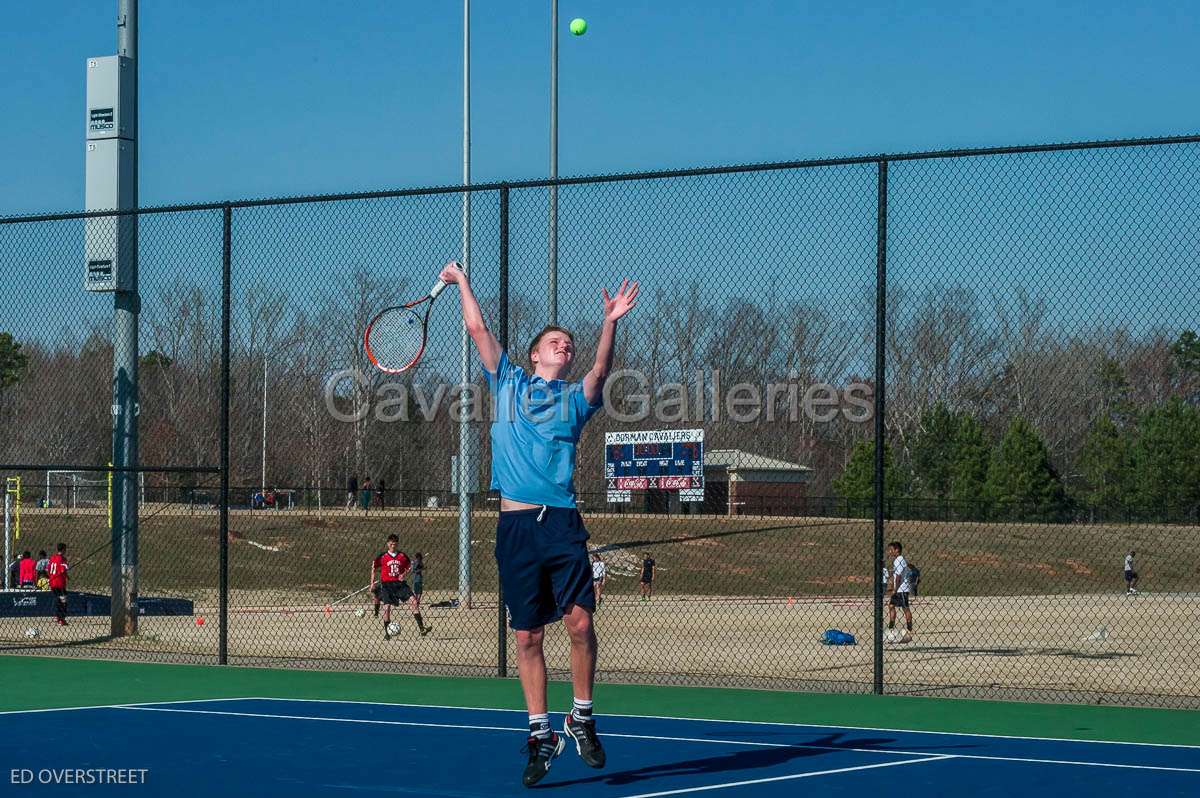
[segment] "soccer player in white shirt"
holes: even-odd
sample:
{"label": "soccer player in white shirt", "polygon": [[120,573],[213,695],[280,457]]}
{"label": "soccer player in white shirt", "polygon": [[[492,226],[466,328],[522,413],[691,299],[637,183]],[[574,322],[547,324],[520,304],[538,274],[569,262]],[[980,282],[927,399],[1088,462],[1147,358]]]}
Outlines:
{"label": "soccer player in white shirt", "polygon": [[602,604],[602,595],[603,589],[606,579],[606,565],[599,555],[593,552],[592,559],[593,586],[597,608]]}
{"label": "soccer player in white shirt", "polygon": [[909,605],[909,596],[911,589],[909,568],[906,560],[902,554],[902,544],[898,541],[893,541],[888,545],[889,556],[893,558],[889,588],[891,592],[888,610],[889,619],[888,628],[894,629],[897,608],[901,608],[904,614],[907,630],[911,633],[913,627],[911,611]]}

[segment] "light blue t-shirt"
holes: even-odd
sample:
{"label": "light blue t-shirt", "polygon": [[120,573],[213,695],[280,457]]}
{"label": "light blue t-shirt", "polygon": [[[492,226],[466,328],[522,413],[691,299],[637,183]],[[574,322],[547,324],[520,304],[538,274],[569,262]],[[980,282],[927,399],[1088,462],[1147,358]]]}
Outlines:
{"label": "light blue t-shirt", "polygon": [[499,491],[503,497],[518,501],[555,507],[575,507],[574,473],[576,448],[583,426],[602,405],[602,400],[595,405],[588,404],[581,382],[547,381],[510,362],[506,352],[502,352],[495,374],[484,369],[493,396],[495,416],[491,426],[492,466],[491,488]]}

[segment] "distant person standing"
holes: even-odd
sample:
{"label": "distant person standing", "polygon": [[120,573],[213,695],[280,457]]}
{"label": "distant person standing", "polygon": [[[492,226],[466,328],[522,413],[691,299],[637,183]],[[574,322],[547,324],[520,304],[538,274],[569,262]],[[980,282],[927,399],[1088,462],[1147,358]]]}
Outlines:
{"label": "distant person standing", "polygon": [[386,483],[384,478],[381,478],[378,482],[375,489],[377,504],[380,509],[384,509],[385,505],[385,497]]}
{"label": "distant person standing", "polygon": [[45,550],[38,551],[38,559],[36,563],[36,575],[37,577],[36,586],[38,590],[48,590],[49,586],[48,576],[49,560]]}
{"label": "distant person standing", "polygon": [[1127,587],[1127,596],[1139,593],[1136,588],[1138,580],[1138,575],[1134,568],[1134,561],[1136,556],[1136,552],[1132,550],[1126,554],[1124,561],[1124,577]]}
{"label": "distant person standing", "polygon": [[593,588],[595,595],[597,608],[602,604],[602,597],[604,585],[606,581],[606,565],[598,553],[593,553],[592,558],[592,578]]}
{"label": "distant person standing", "polygon": [[411,572],[413,585],[412,590],[417,602],[418,610],[422,599],[423,589],[423,577],[424,565],[422,552],[416,552],[413,559]]}
{"label": "distant person standing", "polygon": [[56,621],[59,625],[66,626],[68,566],[66,559],[67,545],[61,542],[57,544],[56,553],[50,557],[48,565],[49,585],[54,598]]}
{"label": "distant person standing", "polygon": [[32,557],[31,551],[27,550],[23,552],[19,565],[19,587],[31,589],[35,587],[36,579],[36,564]]}
{"label": "distant person standing", "polygon": [[656,568],[655,560],[651,558],[648,552],[643,552],[642,571],[640,582],[641,590],[641,601],[647,601],[652,599],[653,589],[653,584]]}
{"label": "distant person standing", "polygon": [[365,512],[369,510],[372,491],[372,481],[370,476],[366,476],[363,481],[360,493],[360,501],[361,509]]}
{"label": "distant person standing", "polygon": [[888,545],[889,555],[893,558],[891,579],[889,587],[891,592],[888,609],[889,618],[888,629],[894,629],[897,608],[902,609],[905,618],[907,631],[911,633],[913,628],[912,616],[910,606],[910,598],[911,586],[909,565],[902,553],[903,548],[901,542],[895,540]]}
{"label": "distant person standing", "polygon": [[351,475],[347,481],[347,493],[346,510],[352,509],[357,500],[358,492],[358,482],[357,475]]}

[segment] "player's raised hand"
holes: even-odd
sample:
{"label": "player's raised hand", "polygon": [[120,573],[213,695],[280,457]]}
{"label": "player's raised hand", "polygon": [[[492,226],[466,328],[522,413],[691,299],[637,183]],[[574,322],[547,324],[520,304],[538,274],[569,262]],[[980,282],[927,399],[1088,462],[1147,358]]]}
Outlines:
{"label": "player's raised hand", "polygon": [[443,282],[449,284],[467,284],[467,276],[461,265],[456,261],[449,261],[439,275],[439,279]]}
{"label": "player's raised hand", "polygon": [[606,321],[617,321],[625,315],[634,307],[639,289],[639,283],[635,281],[631,283],[625,278],[615,295],[610,296],[606,288],[602,288],[602,294],[604,305],[604,317]]}

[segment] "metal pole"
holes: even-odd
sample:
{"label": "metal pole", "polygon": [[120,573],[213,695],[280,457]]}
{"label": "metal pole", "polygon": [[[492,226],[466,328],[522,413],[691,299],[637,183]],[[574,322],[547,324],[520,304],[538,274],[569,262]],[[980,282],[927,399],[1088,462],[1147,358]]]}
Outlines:
{"label": "metal pole", "polygon": [[11,541],[10,537],[11,531],[10,512],[11,514],[11,496],[7,493],[7,484],[4,499],[4,559],[3,563],[4,571],[4,589],[8,590],[12,587],[11,582],[10,567],[12,559]]}
{"label": "metal pole", "polygon": [[[459,506],[458,520],[459,542],[459,600],[462,607],[471,608],[471,553],[470,542],[471,496],[468,490],[469,459],[471,454],[469,416],[464,411],[459,424],[458,468]],[[464,186],[470,185],[470,0],[463,0],[463,182]],[[462,198],[462,265],[469,277],[471,271],[470,258],[470,192],[464,190]],[[460,390],[467,391],[470,378],[470,341],[464,320],[461,332]]]}
{"label": "metal pole", "polygon": [[[499,210],[500,222],[499,283],[499,310],[498,333],[499,342],[503,350],[507,350],[509,339],[509,299],[508,292],[509,270],[509,188],[503,187],[500,191],[500,205]],[[498,641],[497,662],[497,675],[502,678],[508,676],[507,649],[507,620],[502,586],[498,577],[497,582]]]}
{"label": "metal pole", "polygon": [[228,625],[228,550],[229,458],[230,376],[230,340],[232,209],[227,203],[223,209],[222,301],[221,376],[221,390],[219,450],[220,464],[218,601],[219,605],[218,634],[218,664],[227,664]]}
{"label": "metal pole", "polygon": [[874,480],[874,567],[872,571],[874,586],[874,693],[882,694],[884,690],[883,635],[883,597],[882,570],[884,566],[884,499],[886,486],[884,480],[885,412],[886,276],[887,222],[887,161],[879,161],[877,180],[877,260],[876,286],[875,377],[874,433],[875,437]]}
{"label": "metal pole", "polygon": [[263,377],[262,381],[263,389],[262,409],[261,440],[261,492],[265,497],[266,491],[266,465],[267,411],[267,355],[264,347],[263,356]]}
{"label": "metal pole", "polygon": [[[138,216],[134,215],[132,222],[129,271],[130,277],[129,290],[114,292],[113,387],[113,464],[119,468],[138,465],[138,328],[139,299],[138,292],[137,239]],[[111,562],[111,633],[114,637],[137,634],[138,626],[137,596],[138,592],[138,519],[136,481],[133,472],[115,471],[114,476]],[[133,209],[138,207],[137,177],[138,125],[138,50],[137,0],[118,0],[117,39],[117,54],[131,59],[133,67],[133,96],[130,103],[133,170],[131,200]]]}
{"label": "metal pole", "polygon": [[[550,80],[551,84],[550,129],[550,179],[558,178],[558,0],[551,0],[551,55]],[[548,323],[554,325],[558,322],[557,228],[557,209],[558,187],[553,185],[549,189],[549,212],[548,231],[549,241],[548,292]]]}

